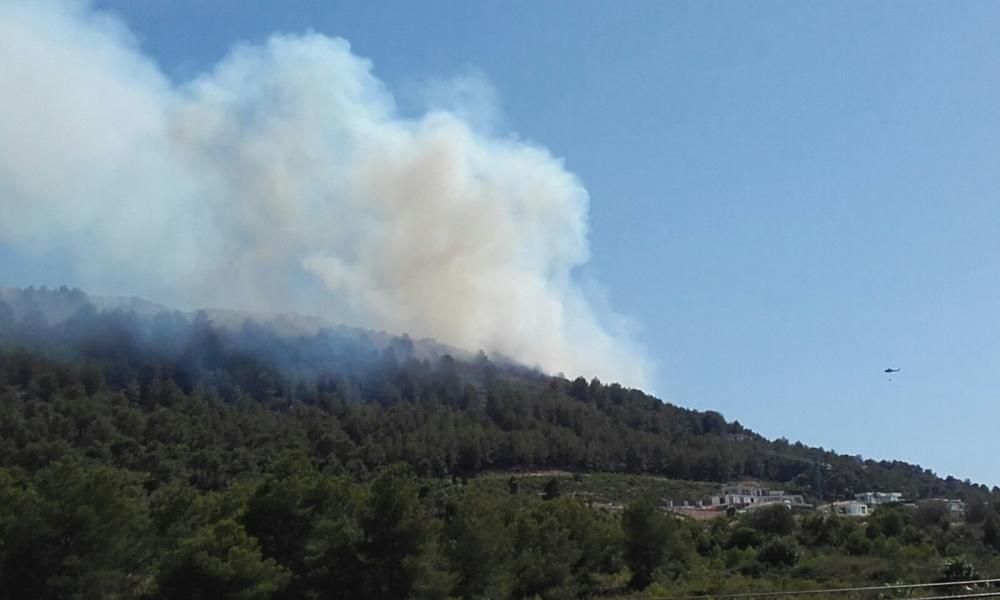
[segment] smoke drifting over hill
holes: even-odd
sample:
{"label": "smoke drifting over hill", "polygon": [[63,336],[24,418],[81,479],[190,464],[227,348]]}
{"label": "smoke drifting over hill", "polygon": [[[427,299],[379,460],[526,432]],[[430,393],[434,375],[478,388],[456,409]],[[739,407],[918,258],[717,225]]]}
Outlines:
{"label": "smoke drifting over hill", "polygon": [[403,118],[369,62],[353,54],[347,41],[315,34],[275,36],[261,46],[238,46],[211,70],[185,82],[171,82],[141,50],[122,24],[79,3],[13,3],[0,5],[0,95],[5,98],[0,123],[0,245],[26,257],[59,256],[80,285],[106,293],[142,294],[161,301],[311,312],[358,325],[432,337],[461,347],[498,352],[552,371],[599,376],[637,385],[648,383],[649,362],[617,324],[622,319],[596,310],[574,273],[588,261],[587,219],[588,196],[578,179],[544,148],[512,138],[482,132],[467,112],[431,111],[416,118]]}

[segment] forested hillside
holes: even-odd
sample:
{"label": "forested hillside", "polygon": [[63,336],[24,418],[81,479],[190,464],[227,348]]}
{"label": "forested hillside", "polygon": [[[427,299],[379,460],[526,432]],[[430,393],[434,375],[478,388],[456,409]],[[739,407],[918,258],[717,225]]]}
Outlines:
{"label": "forested hillside", "polygon": [[[259,469],[277,451],[291,446],[306,451],[319,466],[359,475],[385,464],[408,461],[421,476],[469,475],[485,469],[549,468],[657,474],[680,479],[721,482],[744,477],[783,482],[815,494],[817,462],[821,466],[824,497],[835,498],[866,490],[897,490],[909,498],[951,496],[986,491],[905,463],[862,460],[781,440],[769,441],[717,413],[683,409],[633,389],[581,378],[570,381],[504,363],[496,364],[483,353],[470,360],[457,360],[427,340],[418,354],[415,342],[404,336],[387,340],[344,328],[320,329],[311,335],[294,335],[247,319],[237,328],[218,327],[203,313],[98,311],[81,291],[16,290],[0,302],[0,338],[4,347],[2,382],[30,396],[21,402],[4,402],[4,411],[16,411],[5,421],[4,464],[28,466],[67,448],[154,467],[166,477],[195,477],[202,488],[227,484],[230,477],[225,468],[204,470],[195,464],[229,465],[243,451]],[[50,419],[38,424],[25,412],[32,402],[43,402],[58,414],[69,410],[79,422],[72,433]],[[161,451],[188,457],[163,468]]]}
{"label": "forested hillside", "polygon": [[[0,589],[4,597],[346,598],[571,596],[620,593],[658,581],[669,589],[705,590],[706,582],[743,589],[793,575],[794,583],[936,578],[946,557],[973,557],[983,569],[994,565],[1000,542],[995,513],[1000,494],[899,462],[865,461],[781,440],[769,441],[713,412],[687,410],[617,384],[557,378],[480,355],[459,361],[439,345],[331,327],[304,334],[249,320],[236,327],[218,326],[204,313],[99,309],[80,291],[7,290],[0,305]],[[733,518],[710,526],[684,524],[662,514],[650,498],[635,500],[622,516],[592,509],[576,498],[492,492],[474,478],[484,471],[529,469],[636,473],[715,483],[754,476],[829,499],[869,490],[897,490],[909,498],[962,497],[970,505],[971,522],[956,529],[939,515],[884,510],[873,528],[833,517],[815,516],[776,526]],[[850,557],[871,555],[879,559],[850,567]],[[732,579],[704,578],[711,568],[730,574]],[[821,557],[829,554],[844,562],[842,572]],[[898,569],[888,566],[905,556],[911,563]]]}

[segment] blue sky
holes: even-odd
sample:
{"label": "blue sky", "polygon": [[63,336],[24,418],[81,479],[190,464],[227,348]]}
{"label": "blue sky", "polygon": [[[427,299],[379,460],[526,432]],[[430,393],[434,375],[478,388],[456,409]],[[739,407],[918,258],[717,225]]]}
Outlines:
{"label": "blue sky", "polygon": [[[238,42],[261,42],[274,32],[317,32],[350,40],[354,53],[367,58],[405,110],[418,108],[426,82],[476,72],[491,83],[502,111],[493,127],[535,141],[563,159],[589,190],[592,261],[586,269],[606,286],[611,306],[641,324],[640,338],[657,366],[655,390],[663,399],[685,406],[717,410],[770,437],[780,436],[867,457],[905,459],[956,477],[1000,485],[1000,402],[1000,261],[1000,4],[985,2],[629,2],[476,2],[382,3],[120,0],[96,4],[118,12],[163,71],[178,81],[206,70]],[[23,285],[26,269],[9,266],[5,277]],[[880,371],[889,366],[903,368],[891,383]]]}

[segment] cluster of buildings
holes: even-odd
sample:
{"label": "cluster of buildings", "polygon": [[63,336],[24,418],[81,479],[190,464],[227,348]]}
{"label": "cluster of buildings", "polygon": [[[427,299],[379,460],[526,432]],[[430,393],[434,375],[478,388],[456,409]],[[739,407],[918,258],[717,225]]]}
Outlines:
{"label": "cluster of buildings", "polygon": [[[820,507],[820,510],[828,511],[841,516],[856,518],[863,518],[872,513],[877,506],[887,504],[903,504],[907,506],[916,506],[915,503],[904,500],[901,493],[868,492],[855,495],[855,500],[836,502]],[[964,501],[957,499],[933,498],[920,501],[921,504],[932,503],[939,503],[944,506],[951,521],[960,521],[964,519],[966,509]]]}
{"label": "cluster of buildings", "polygon": [[842,516],[856,518],[867,517],[878,505],[898,503],[903,502],[903,495],[898,492],[863,492],[855,495],[855,500],[835,502],[819,508]]}
{"label": "cluster of buildings", "polygon": [[673,512],[699,520],[711,519],[724,515],[730,510],[742,511],[753,510],[760,507],[779,505],[785,506],[791,509],[811,509],[812,505],[805,502],[804,497],[798,494],[789,494],[782,490],[764,488],[756,482],[748,481],[728,485],[722,488],[719,495],[711,497],[707,502],[699,501],[693,507],[685,502],[683,506],[674,506],[672,502],[668,502],[668,509]]}
{"label": "cluster of buildings", "polygon": [[[798,510],[813,510],[814,506],[807,503],[802,495],[787,493],[783,490],[769,489],[752,480],[728,485],[722,488],[719,495],[712,496],[707,503],[700,501],[693,505],[674,506],[672,502],[668,503],[668,509],[676,513],[698,519],[706,519],[720,516],[731,510],[742,512],[760,507],[779,505]],[[907,503],[901,492],[865,492],[856,494],[853,500],[840,501],[819,506],[818,510],[852,518],[865,518],[881,505]],[[963,501],[952,499],[931,499],[945,504],[952,520],[959,520],[964,517],[965,509]]]}

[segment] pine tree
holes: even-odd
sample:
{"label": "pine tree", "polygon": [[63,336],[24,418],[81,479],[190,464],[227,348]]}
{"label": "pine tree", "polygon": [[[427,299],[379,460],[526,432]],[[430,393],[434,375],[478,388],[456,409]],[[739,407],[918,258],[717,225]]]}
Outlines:
{"label": "pine tree", "polygon": [[991,512],[986,518],[984,522],[983,533],[983,540],[985,544],[995,550],[1000,551],[1000,523],[995,513]]}
{"label": "pine tree", "polygon": [[632,573],[631,586],[636,589],[644,589],[652,582],[653,574],[666,560],[668,551],[674,540],[674,524],[671,518],[661,513],[652,497],[642,495],[627,506],[622,516],[622,525],[624,536],[624,559]]}

